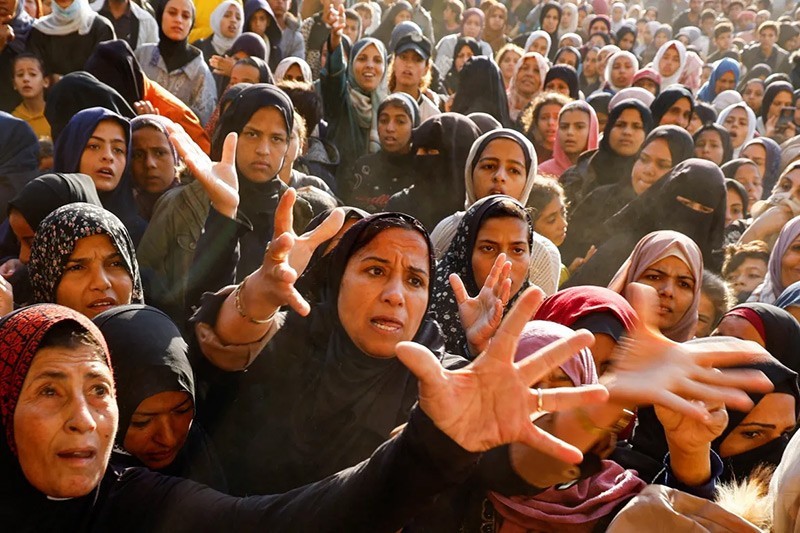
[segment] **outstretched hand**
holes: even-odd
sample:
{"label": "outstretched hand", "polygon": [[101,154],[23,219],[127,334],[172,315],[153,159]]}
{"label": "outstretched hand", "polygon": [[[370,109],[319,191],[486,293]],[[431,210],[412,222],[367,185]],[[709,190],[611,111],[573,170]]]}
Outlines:
{"label": "outstretched hand", "polygon": [[700,451],[706,453],[712,441],[721,435],[727,426],[728,420],[728,413],[722,404],[709,405],[702,405],[709,412],[710,416],[707,422],[701,422],[694,418],[661,406],[655,406],[655,412],[659,421],[663,426],[667,440],[672,445],[678,447],[682,450],[691,452]]}
{"label": "outstretched hand", "polygon": [[574,336],[549,345],[516,364],[514,358],[519,337],[525,325],[543,300],[543,294],[538,288],[530,288],[523,294],[492,337],[485,352],[465,368],[453,371],[444,369],[434,355],[425,347],[410,341],[397,344],[397,356],[419,380],[419,405],[441,430],[465,449],[478,453],[508,443],[519,442],[574,465],[583,459],[580,450],[537,428],[532,422],[532,416],[547,411],[558,411],[607,400],[608,394],[603,386],[592,386],[533,391],[530,387],[580,350],[592,344],[593,336],[585,331],[579,331]]}

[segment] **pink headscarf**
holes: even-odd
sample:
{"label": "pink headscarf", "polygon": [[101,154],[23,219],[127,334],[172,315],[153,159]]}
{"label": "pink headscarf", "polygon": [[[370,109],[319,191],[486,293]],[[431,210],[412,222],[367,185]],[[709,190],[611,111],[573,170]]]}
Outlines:
{"label": "pink headscarf", "polygon": [[[599,131],[598,120],[594,109],[583,100],[578,100],[569,103],[560,110],[559,119],[566,111],[579,110],[588,113],[590,118],[589,123],[589,130],[587,144],[583,151],[595,150],[598,145]],[[566,153],[564,152],[557,135],[553,151],[553,158],[542,163],[539,167],[539,173],[544,174],[548,174],[560,178],[565,171],[573,165]]]}
{"label": "pink headscarf", "polygon": [[[518,496],[508,497],[491,491],[488,496],[496,511],[504,518],[499,533],[524,533],[530,530],[569,532],[590,532],[597,522],[646,487],[646,483],[638,478],[635,471],[624,469],[613,461],[602,460],[600,472],[565,489],[551,488],[533,497]],[[515,360],[523,359],[555,341],[573,336],[574,332],[565,326],[551,322],[534,320],[527,323],[520,338]],[[589,351],[584,349],[560,366],[575,386],[597,383],[597,376],[594,362]]]}
{"label": "pink headscarf", "polygon": [[638,280],[649,267],[659,261],[668,257],[676,257],[685,263],[689,268],[695,280],[693,300],[689,308],[676,324],[662,332],[667,337],[677,342],[684,342],[692,338],[698,320],[698,308],[702,283],[703,269],[703,258],[700,249],[692,239],[681,233],[669,230],[651,232],[640,240],[629,257],[617,272],[607,287],[621,294],[628,285]]}
{"label": "pink headscarf", "polygon": [[592,7],[595,15],[608,15],[609,11],[609,7],[606,0],[592,0]]}

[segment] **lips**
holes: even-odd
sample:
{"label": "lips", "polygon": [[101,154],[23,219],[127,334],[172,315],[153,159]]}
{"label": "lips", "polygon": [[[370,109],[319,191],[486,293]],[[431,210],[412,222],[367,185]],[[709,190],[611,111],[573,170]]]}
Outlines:
{"label": "lips", "polygon": [[403,323],[399,320],[391,317],[381,316],[377,317],[373,317],[370,321],[371,326],[380,331],[388,333],[394,333],[403,330]]}
{"label": "lips", "polygon": [[57,457],[62,460],[66,461],[74,466],[83,466],[94,461],[97,455],[96,449],[92,447],[87,447],[85,448],[76,448],[64,450],[57,453]]}
{"label": "lips", "polygon": [[95,173],[96,175],[101,176],[108,179],[114,179],[115,176],[113,170],[109,167],[103,167],[101,168],[96,170]]}
{"label": "lips", "polygon": [[175,449],[169,449],[165,451],[153,452],[146,453],[145,456],[148,460],[148,462],[157,463],[163,462],[171,459],[175,454]]}
{"label": "lips", "polygon": [[107,298],[97,299],[90,303],[87,307],[94,310],[101,312],[117,305],[116,299],[108,297]]}

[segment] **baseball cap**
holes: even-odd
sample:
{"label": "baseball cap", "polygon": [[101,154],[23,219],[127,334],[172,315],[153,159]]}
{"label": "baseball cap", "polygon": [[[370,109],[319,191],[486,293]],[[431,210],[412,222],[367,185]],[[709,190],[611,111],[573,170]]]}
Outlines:
{"label": "baseball cap", "polygon": [[428,60],[431,56],[431,44],[429,40],[420,33],[412,32],[399,39],[393,54],[398,55],[408,50],[412,50],[425,60]]}

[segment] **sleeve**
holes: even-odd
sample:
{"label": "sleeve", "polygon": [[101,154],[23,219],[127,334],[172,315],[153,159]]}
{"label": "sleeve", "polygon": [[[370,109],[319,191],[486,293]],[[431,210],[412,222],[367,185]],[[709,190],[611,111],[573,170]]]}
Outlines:
{"label": "sleeve", "polygon": [[287,53],[287,57],[297,57],[305,60],[305,41],[299,31],[297,31],[292,34],[293,44],[291,48]]}
{"label": "sleeve", "polygon": [[112,522],[129,523],[137,520],[134,529],[176,532],[219,531],[302,531],[397,532],[420,511],[434,502],[439,493],[466,480],[480,455],[466,451],[435,427],[434,423],[419,408],[415,408],[406,427],[401,433],[378,448],[370,458],[356,466],[333,475],[323,480],[280,495],[239,498],[225,495],[197,483],[163,476],[140,469],[130,469],[124,473],[115,488]]}
{"label": "sleeve", "polygon": [[343,56],[343,48],[341,45],[328,55],[328,61],[320,76],[322,97],[325,115],[325,119],[331,124],[338,122],[344,108],[343,101],[346,89],[346,63]]}
{"label": "sleeve", "polygon": [[714,451],[710,449],[711,476],[707,482],[698,486],[692,486],[686,485],[676,479],[671,469],[670,456],[668,452],[664,459],[664,469],[654,481],[655,484],[661,484],[701,498],[713,501],[716,493],[716,486],[719,479],[723,472],[723,464],[718,454]]}
{"label": "sleeve", "polygon": [[143,10],[142,11],[139,18],[140,25],[137,43],[137,47],[144,44],[157,43],[159,39],[158,36],[158,27],[156,21],[150,14]]}
{"label": "sleeve", "polygon": [[193,97],[192,109],[198,117],[202,125],[206,125],[216,107],[217,99],[216,85],[212,75],[201,55],[199,59],[202,63],[202,79],[196,86]]}
{"label": "sleeve", "polygon": [[452,58],[455,46],[455,42],[454,40],[447,38],[451,36],[445,36],[440,41],[436,47],[436,55],[435,64],[442,76],[445,76],[449,71],[453,62]]}
{"label": "sleeve", "polygon": [[175,204],[166,195],[157,202],[154,213],[136,250],[137,259],[142,273],[147,272],[147,276],[150,281],[149,290],[147,294],[148,301],[161,309],[170,290],[167,272],[166,263],[169,253],[170,245],[175,246],[174,235],[171,230]]}

